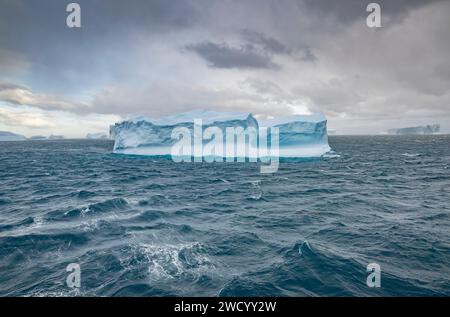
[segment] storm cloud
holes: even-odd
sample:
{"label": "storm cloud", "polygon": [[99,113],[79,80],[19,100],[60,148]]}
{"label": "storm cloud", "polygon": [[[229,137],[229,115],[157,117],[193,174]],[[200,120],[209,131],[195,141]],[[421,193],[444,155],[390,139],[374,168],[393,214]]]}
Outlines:
{"label": "storm cloud", "polygon": [[[382,28],[370,29],[366,24],[366,3],[358,0],[329,1],[319,0],[228,0],[120,1],[80,0],[83,27],[70,29],[65,24],[66,14],[64,1],[52,0],[18,0],[0,2],[0,107],[2,114],[1,129],[13,129],[23,133],[20,122],[32,127],[33,121],[27,120],[37,113],[40,118],[52,118],[57,111],[59,121],[76,122],[90,116],[100,116],[106,122],[114,118],[141,115],[159,116],[199,108],[253,112],[257,116],[280,116],[295,113],[321,112],[327,115],[330,127],[341,133],[379,133],[397,125],[440,123],[444,131],[450,131],[450,32],[450,1],[379,0],[382,10]],[[24,120],[12,120],[15,112]],[[48,126],[41,120],[37,125]]]}
{"label": "storm cloud", "polygon": [[207,62],[209,67],[222,68],[276,68],[276,65],[272,61],[269,55],[260,52],[252,45],[247,45],[239,47],[231,47],[226,44],[218,44],[210,42],[205,42],[186,46],[186,49],[196,52],[199,55]]}

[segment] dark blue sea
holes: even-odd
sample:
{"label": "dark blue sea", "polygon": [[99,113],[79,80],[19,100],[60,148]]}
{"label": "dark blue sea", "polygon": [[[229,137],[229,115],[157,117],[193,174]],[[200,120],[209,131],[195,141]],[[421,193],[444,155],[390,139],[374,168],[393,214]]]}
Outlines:
{"label": "dark blue sea", "polygon": [[[176,163],[167,158],[112,155],[112,141],[79,140],[0,142],[0,296],[366,296],[427,296],[450,295],[450,135],[434,136],[330,136],[330,144],[336,154],[321,159],[299,160],[282,160],[277,174],[261,174],[258,163]],[[79,264],[81,271],[81,288],[73,289],[66,286],[66,266],[71,263]],[[368,263],[378,263],[381,268],[381,288],[371,288],[366,285]]]}

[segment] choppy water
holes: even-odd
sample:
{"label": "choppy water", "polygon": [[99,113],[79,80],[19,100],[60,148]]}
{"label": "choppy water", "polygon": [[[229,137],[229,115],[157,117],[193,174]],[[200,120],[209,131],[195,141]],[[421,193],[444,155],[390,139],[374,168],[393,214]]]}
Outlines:
{"label": "choppy water", "polygon": [[[112,142],[107,141],[50,141],[2,142],[0,148],[0,295],[25,296],[71,295],[92,296],[144,296],[184,295],[195,296],[270,295],[281,296],[326,295],[450,295],[450,136],[378,137],[331,137],[330,144],[339,156],[313,160],[283,160],[278,173],[263,176],[255,163],[214,164],[174,163],[170,159],[111,155]],[[66,265],[79,262],[81,269],[81,289],[75,292],[66,286]],[[366,284],[366,264],[376,261],[381,267],[381,289],[368,288]]]}

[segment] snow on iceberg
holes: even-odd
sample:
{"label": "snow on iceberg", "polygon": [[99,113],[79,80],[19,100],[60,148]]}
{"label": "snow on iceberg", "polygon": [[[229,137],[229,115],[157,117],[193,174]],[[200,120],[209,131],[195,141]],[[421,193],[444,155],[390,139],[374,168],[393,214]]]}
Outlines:
{"label": "snow on iceberg", "polygon": [[[240,139],[239,133],[243,134],[252,129],[259,132],[263,128],[269,128],[267,138],[270,147],[272,137],[270,128],[277,127],[279,132],[279,157],[318,157],[330,151],[328,143],[326,118],[322,115],[314,115],[294,116],[258,122],[251,113],[231,112],[220,112],[200,110],[195,110],[190,112],[155,119],[140,117],[120,122],[110,127],[110,135],[114,141],[113,153],[140,155],[171,155],[171,150],[178,140],[173,138],[173,130],[179,128],[185,128],[195,133],[194,120],[201,119],[203,133],[210,127],[220,130],[226,137],[226,129],[230,127],[236,129],[236,140]],[[203,135],[202,141],[203,145],[213,141]],[[223,153],[228,157],[228,152],[224,149]]]}

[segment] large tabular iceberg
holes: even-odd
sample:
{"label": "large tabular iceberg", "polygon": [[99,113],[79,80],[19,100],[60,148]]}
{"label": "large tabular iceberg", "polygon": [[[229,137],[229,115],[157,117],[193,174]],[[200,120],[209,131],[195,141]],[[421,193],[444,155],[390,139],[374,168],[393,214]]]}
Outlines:
{"label": "large tabular iceberg", "polygon": [[[218,129],[226,135],[227,128],[237,128],[236,140],[240,139],[238,133],[252,129],[259,131],[266,127],[268,132],[267,138],[270,148],[272,137],[272,128],[277,128],[279,132],[279,157],[318,157],[331,150],[328,143],[326,118],[322,115],[313,115],[293,116],[270,120],[258,121],[251,113],[229,112],[219,112],[199,110],[189,112],[155,119],[140,117],[120,122],[110,127],[110,135],[114,142],[114,153],[139,155],[171,155],[171,150],[178,140],[173,138],[173,130],[183,128],[192,131],[195,139],[195,127],[194,120],[201,119],[202,131],[207,131],[208,127]],[[203,136],[202,145],[214,141]],[[258,147],[260,143],[255,145]]]}

